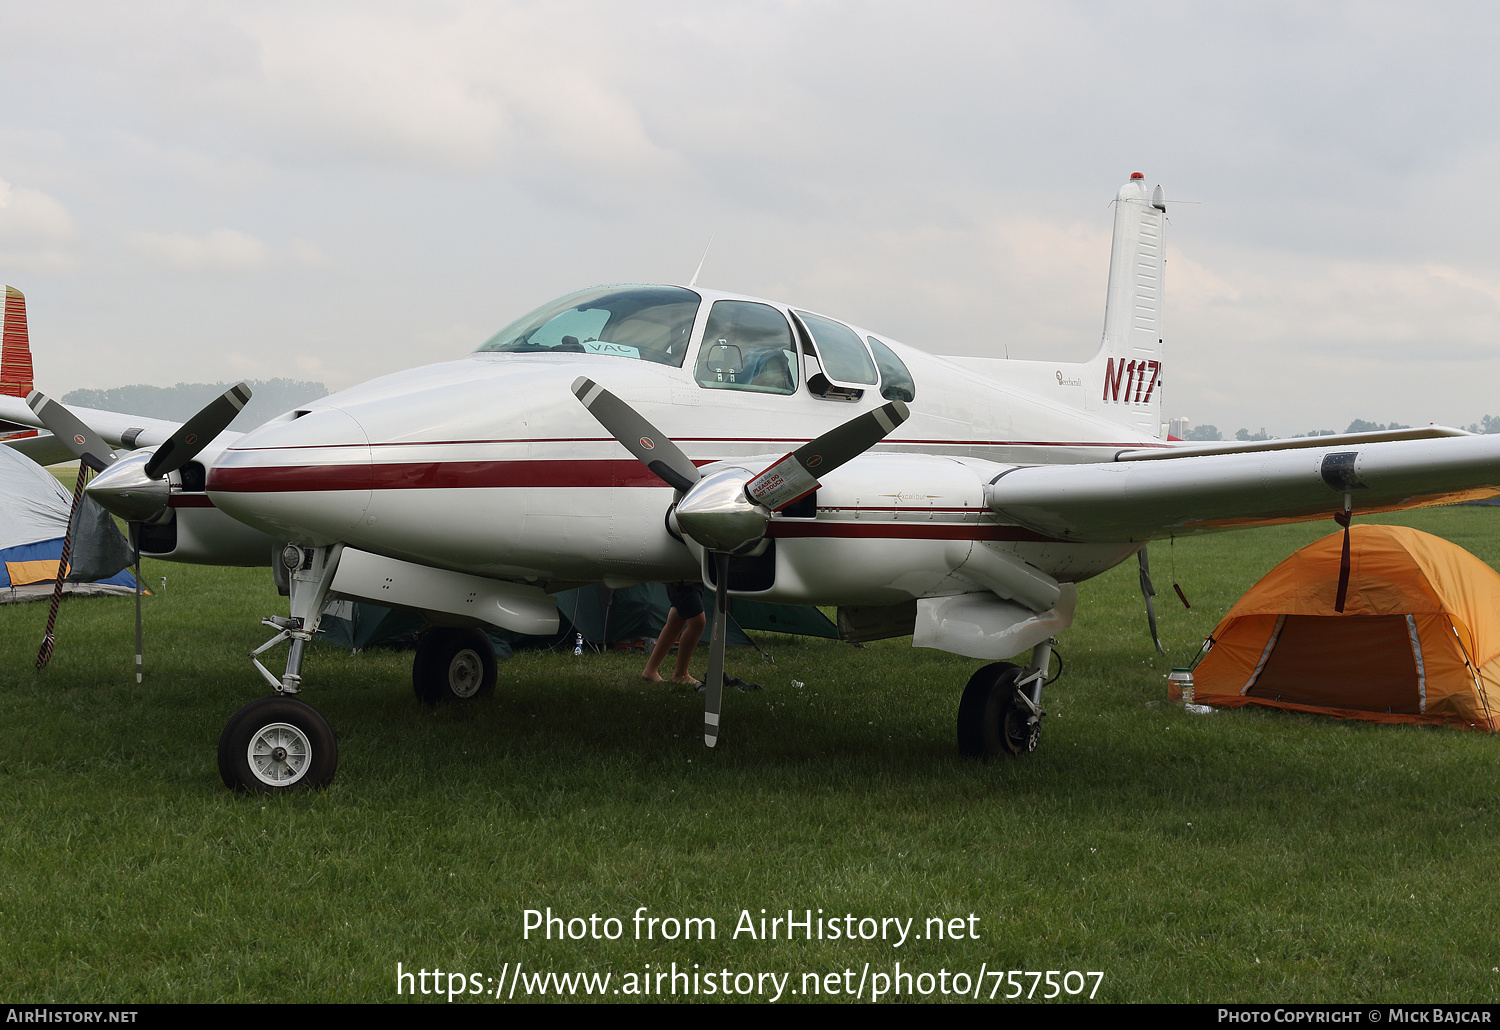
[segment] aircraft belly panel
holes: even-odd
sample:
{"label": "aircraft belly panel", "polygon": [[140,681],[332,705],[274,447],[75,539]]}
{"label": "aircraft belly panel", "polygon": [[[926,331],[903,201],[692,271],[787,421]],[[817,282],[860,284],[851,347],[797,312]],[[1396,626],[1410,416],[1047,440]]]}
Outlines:
{"label": "aircraft belly panel", "polygon": [[454,616],[472,624],[491,624],[522,634],[549,635],[557,631],[558,615],[554,601],[540,588],[425,566],[345,547],[332,584],[333,594],[389,606]]}

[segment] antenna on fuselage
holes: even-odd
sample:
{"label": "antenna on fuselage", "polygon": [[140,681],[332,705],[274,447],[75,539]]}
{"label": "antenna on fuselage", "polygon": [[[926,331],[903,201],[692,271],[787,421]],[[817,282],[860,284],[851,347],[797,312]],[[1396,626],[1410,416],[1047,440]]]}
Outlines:
{"label": "antenna on fuselage", "polygon": [[692,278],[689,284],[690,287],[696,287],[697,282],[700,275],[713,241],[713,233],[711,235],[702,257]]}

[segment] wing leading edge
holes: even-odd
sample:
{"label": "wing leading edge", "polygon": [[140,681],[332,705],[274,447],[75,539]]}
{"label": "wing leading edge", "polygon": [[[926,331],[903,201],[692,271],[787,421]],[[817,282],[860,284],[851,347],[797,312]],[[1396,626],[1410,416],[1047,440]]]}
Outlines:
{"label": "wing leading edge", "polygon": [[[74,455],[48,432],[23,398],[0,396],[0,443],[5,443],[43,465],[74,460]],[[169,439],[180,423],[142,416],[85,408],[69,407],[71,411],[113,447],[126,450],[159,445]],[[36,435],[4,439],[4,434],[17,429],[23,430],[35,429],[41,431]]]}
{"label": "wing leading edge", "polygon": [[986,488],[986,504],[1001,516],[1052,538],[1083,541],[1143,540],[1177,534],[1326,518],[1344,510],[1346,498],[1355,516],[1485,498],[1500,494],[1500,435],[1411,440],[1214,455],[1183,456],[1160,460],[1017,467],[996,477]]}

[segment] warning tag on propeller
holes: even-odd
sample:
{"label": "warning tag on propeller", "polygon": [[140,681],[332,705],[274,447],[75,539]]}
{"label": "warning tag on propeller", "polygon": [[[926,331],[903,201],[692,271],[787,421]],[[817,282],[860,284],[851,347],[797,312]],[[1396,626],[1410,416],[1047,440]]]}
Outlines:
{"label": "warning tag on propeller", "polygon": [[818,488],[818,480],[789,453],[746,484],[746,492],[751,499],[773,510],[778,510]]}

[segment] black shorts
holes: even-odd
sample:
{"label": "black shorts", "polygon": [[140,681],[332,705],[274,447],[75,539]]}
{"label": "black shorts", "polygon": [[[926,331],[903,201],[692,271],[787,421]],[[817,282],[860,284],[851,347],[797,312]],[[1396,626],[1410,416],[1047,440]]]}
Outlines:
{"label": "black shorts", "polygon": [[702,598],[702,584],[697,582],[680,582],[664,584],[670,604],[684,620],[690,620],[704,613]]}

